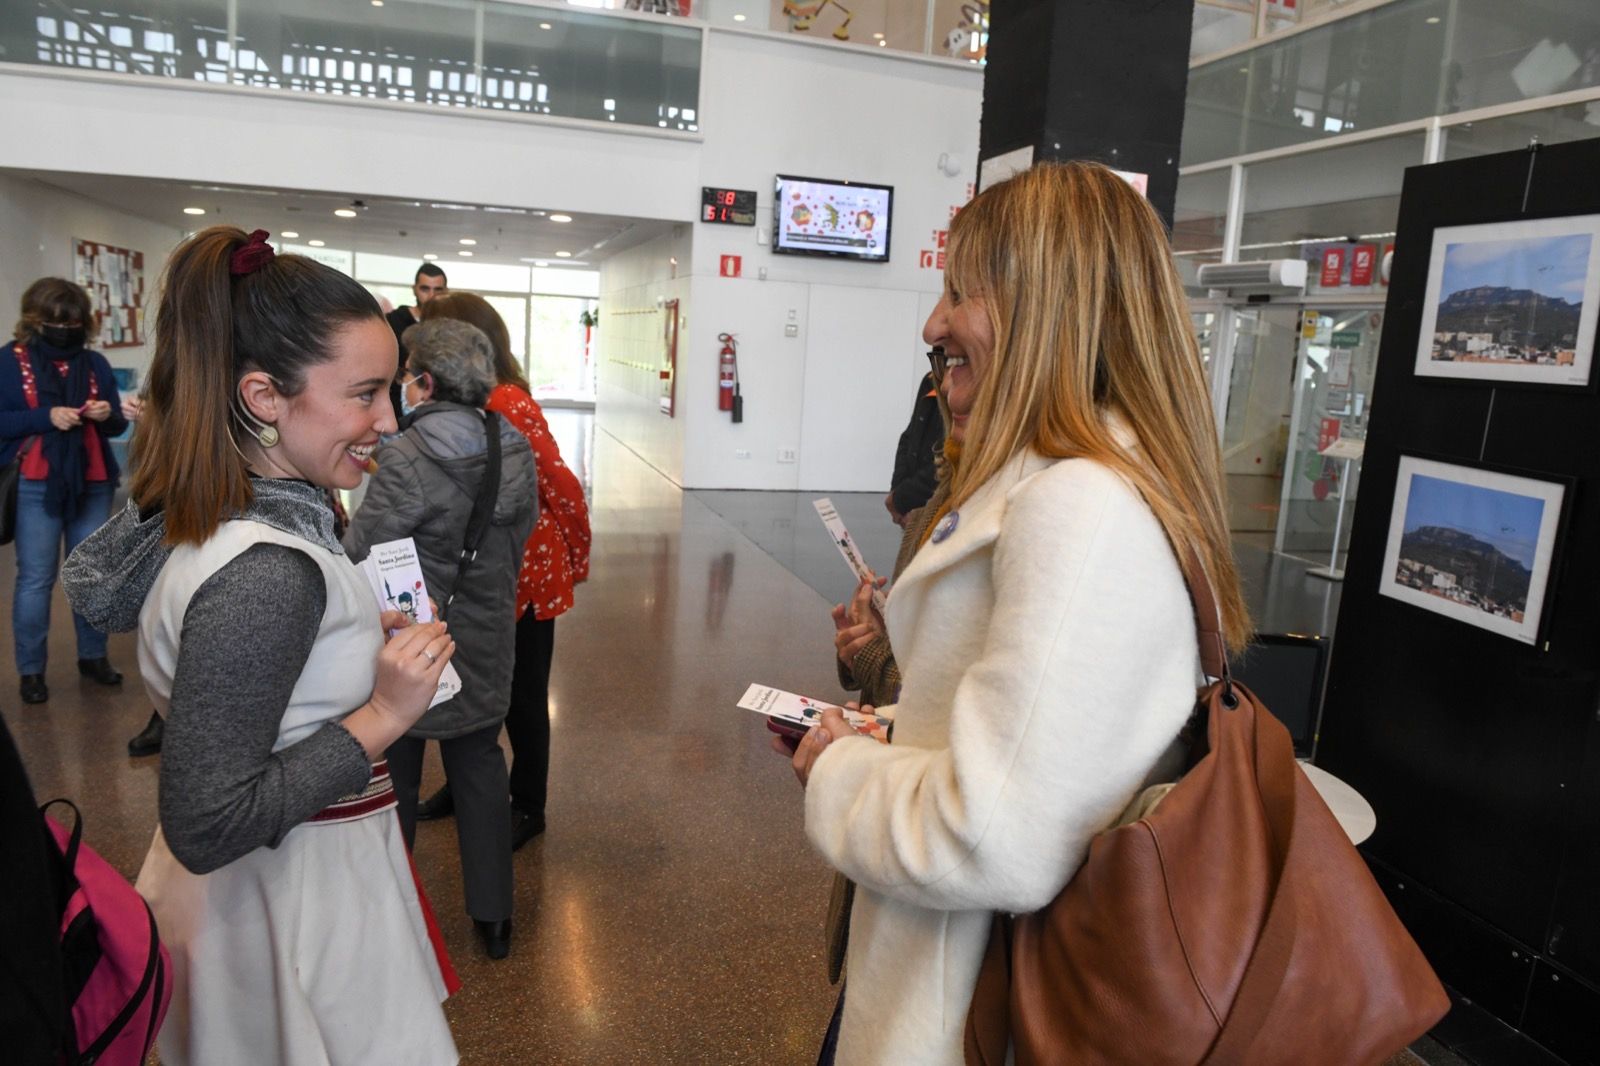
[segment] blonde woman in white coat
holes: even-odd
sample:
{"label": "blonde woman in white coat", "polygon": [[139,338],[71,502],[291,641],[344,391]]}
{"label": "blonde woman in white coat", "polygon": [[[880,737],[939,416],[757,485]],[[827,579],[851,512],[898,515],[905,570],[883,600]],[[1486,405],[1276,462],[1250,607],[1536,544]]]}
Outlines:
{"label": "blonde woman in white coat", "polygon": [[925,326],[924,339],[947,353],[945,391],[960,452],[947,509],[888,597],[887,631],[904,676],[892,746],[855,735],[835,711],[803,740],[792,758],[805,791],[807,835],[826,860],[857,883],[837,1063],[960,1064],[963,1028],[994,911],[1036,911],[1055,897],[1082,863],[1091,837],[1111,824],[1142,786],[1174,772],[1175,739],[1192,708],[1200,673],[1192,610],[1174,546],[1196,551],[1215,587],[1229,645],[1242,645],[1249,629],[1225,526],[1220,458],[1201,364],[1163,227],[1145,200],[1107,169],[1093,164],[1045,164],[977,196],[952,223],[945,294]]}

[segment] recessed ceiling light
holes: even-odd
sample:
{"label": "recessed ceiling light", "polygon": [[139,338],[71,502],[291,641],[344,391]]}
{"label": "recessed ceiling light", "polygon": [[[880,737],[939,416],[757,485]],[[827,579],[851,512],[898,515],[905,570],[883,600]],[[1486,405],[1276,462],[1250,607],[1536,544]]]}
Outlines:
{"label": "recessed ceiling light", "polygon": [[549,265],[547,260],[535,260],[533,265],[540,267],[546,267]]}
{"label": "recessed ceiling light", "polygon": [[876,40],[883,40],[885,36],[884,33],[879,32],[875,32],[872,37]]}
{"label": "recessed ceiling light", "polygon": [[747,16],[743,14],[735,14],[732,19],[737,22],[741,22],[746,21]]}
{"label": "recessed ceiling light", "polygon": [[572,216],[564,214],[552,214],[548,216],[550,221],[557,223],[570,223],[572,220]]}
{"label": "recessed ceiling light", "polygon": [[539,28],[543,30],[550,30],[553,28],[551,23],[545,22],[539,23]]}
{"label": "recessed ceiling light", "polygon": [[182,212],[188,215],[202,215],[206,214],[206,209],[198,207],[185,207]]}
{"label": "recessed ceiling light", "polygon": [[472,257],[474,253],[468,250],[463,249],[459,250],[457,254],[462,257]]}
{"label": "recessed ceiling light", "polygon": [[384,7],[384,0],[371,0],[372,6],[377,7]]}
{"label": "recessed ceiling light", "polygon": [[475,246],[477,242],[475,239],[469,238],[461,238],[458,243],[464,246]]}
{"label": "recessed ceiling light", "polygon": [[437,260],[438,257],[437,254],[431,253],[426,253],[421,257],[425,260],[430,261]]}
{"label": "recessed ceiling light", "polygon": [[299,237],[299,233],[296,231],[282,231],[279,236],[286,239],[294,239]]}
{"label": "recessed ceiling light", "polygon": [[1241,67],[1243,68],[1238,68],[1238,72],[1242,74],[1249,74],[1251,70],[1247,67]]}
{"label": "recessed ceiling light", "polygon": [[308,240],[308,244],[313,247],[324,247],[326,242],[316,239]]}
{"label": "recessed ceiling light", "polygon": [[1426,23],[1431,25],[1438,24],[1442,21],[1440,17],[1435,16],[1425,19]]}
{"label": "recessed ceiling light", "polygon": [[570,258],[572,254],[568,251],[559,251],[555,253],[558,258]]}
{"label": "recessed ceiling light", "polygon": [[887,45],[886,40],[879,39],[878,44],[881,47],[886,47]]}
{"label": "recessed ceiling light", "polygon": [[346,218],[352,218],[357,217],[358,212],[349,208],[335,209],[334,213],[337,217]]}

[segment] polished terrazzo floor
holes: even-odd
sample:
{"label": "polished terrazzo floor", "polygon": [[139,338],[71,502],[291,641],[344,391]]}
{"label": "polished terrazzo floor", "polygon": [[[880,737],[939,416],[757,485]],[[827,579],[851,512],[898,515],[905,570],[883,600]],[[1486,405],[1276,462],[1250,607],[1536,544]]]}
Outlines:
{"label": "polished terrazzo floor", "polygon": [[[824,973],[822,927],[831,874],[805,844],[800,792],[785,761],[771,753],[762,720],[733,706],[753,680],[836,699],[828,600],[797,573],[841,566],[804,499],[772,494],[748,504],[789,513],[806,562],[784,558],[737,517],[729,500],[679,490],[593,425],[589,414],[550,412],[566,458],[593,489],[594,548],[591,579],[558,625],[551,695],[553,726],[549,830],[515,856],[516,930],[510,959],[492,963],[480,953],[463,910],[453,823],[423,823],[415,856],[466,987],[446,1007],[465,1063],[811,1063],[834,1001]],[[98,688],[76,678],[70,617],[59,594],[52,629],[51,702],[20,707],[9,653],[0,669],[0,711],[16,737],[40,799],[69,795],[84,811],[87,840],[124,873],[135,874],[155,825],[158,758],[130,759],[123,745],[144,723],[149,709],[135,675],[132,635],[114,636],[110,654],[130,678],[120,689]],[[850,500],[846,518],[871,552],[892,551],[897,529],[872,526],[874,498]],[[13,588],[12,554],[0,551],[0,588]],[[424,792],[442,780],[436,754],[430,749]],[[1295,583],[1267,563],[1257,579]],[[1305,609],[1323,614],[1319,587],[1309,592]],[[11,647],[8,610],[0,620],[0,646]]]}

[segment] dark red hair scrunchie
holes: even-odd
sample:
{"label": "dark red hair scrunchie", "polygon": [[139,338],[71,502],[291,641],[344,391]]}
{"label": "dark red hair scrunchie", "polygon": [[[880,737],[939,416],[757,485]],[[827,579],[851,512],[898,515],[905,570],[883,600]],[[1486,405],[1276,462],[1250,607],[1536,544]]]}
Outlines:
{"label": "dark red hair scrunchie", "polygon": [[230,261],[230,274],[235,277],[251,274],[260,269],[275,258],[275,252],[271,245],[267,243],[268,231],[258,229],[251,233],[247,242],[233,252]]}

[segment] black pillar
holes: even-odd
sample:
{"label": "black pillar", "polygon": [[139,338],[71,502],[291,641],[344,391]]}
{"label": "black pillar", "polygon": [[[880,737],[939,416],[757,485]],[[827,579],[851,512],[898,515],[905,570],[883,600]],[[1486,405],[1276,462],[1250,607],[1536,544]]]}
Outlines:
{"label": "black pillar", "polygon": [[1115,169],[1148,175],[1148,197],[1171,229],[1187,82],[1193,0],[992,0],[980,143],[980,161],[1031,147],[1033,161],[1085,159],[1102,162]]}

